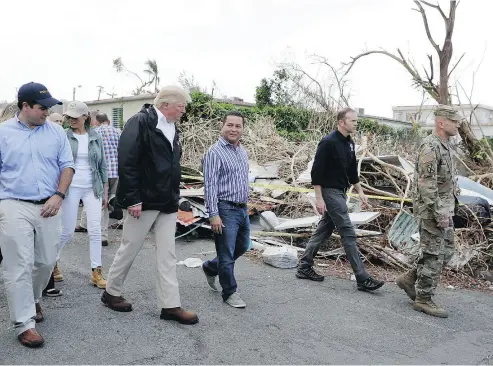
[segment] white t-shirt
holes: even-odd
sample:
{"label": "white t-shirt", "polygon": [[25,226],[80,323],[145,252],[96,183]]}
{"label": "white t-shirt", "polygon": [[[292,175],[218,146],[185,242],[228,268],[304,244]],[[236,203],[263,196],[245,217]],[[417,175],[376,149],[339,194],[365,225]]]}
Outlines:
{"label": "white t-shirt", "polygon": [[83,188],[92,188],[92,173],[89,161],[88,147],[89,143],[88,137],[88,133],[80,135],[74,133],[73,135],[78,141],[78,149],[76,158],[75,163],[75,173],[71,185],[72,187]]}

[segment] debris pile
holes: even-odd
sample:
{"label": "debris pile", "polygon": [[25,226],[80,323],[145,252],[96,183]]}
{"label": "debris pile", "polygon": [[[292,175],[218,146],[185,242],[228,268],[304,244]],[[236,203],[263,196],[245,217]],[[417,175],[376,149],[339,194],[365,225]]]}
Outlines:
{"label": "debris pile", "polygon": [[[272,121],[267,119],[260,119],[247,126],[242,142],[249,152],[249,176],[251,191],[248,207],[251,221],[252,249],[287,248],[278,250],[270,249],[269,256],[275,253],[280,259],[269,264],[289,267],[290,262],[285,260],[288,253],[301,252],[320,219],[315,206],[315,195],[311,185],[310,173],[316,148],[321,136],[320,132],[313,133],[313,140],[299,143],[289,141],[278,134]],[[358,136],[356,150],[361,184],[369,199],[370,207],[363,212],[358,196],[349,191],[347,200],[351,221],[355,227],[360,250],[365,260],[403,270],[411,267],[419,255],[419,229],[417,220],[412,214],[412,198],[414,164],[411,158],[417,147],[416,141],[401,142],[399,151],[382,151],[386,145],[396,149],[399,143],[386,144],[372,136]],[[457,251],[448,267],[455,271],[475,275],[489,268],[490,260],[493,256],[493,229],[491,225],[491,208],[493,204],[493,190],[465,176],[459,176],[460,206],[454,218]],[[208,147],[217,141],[220,125],[215,120],[181,126],[183,143],[183,172],[178,227],[179,236],[211,235],[204,200],[201,160]],[[339,260],[344,257],[339,235],[336,231],[319,253],[319,257]],[[489,179],[484,175],[473,179]]]}

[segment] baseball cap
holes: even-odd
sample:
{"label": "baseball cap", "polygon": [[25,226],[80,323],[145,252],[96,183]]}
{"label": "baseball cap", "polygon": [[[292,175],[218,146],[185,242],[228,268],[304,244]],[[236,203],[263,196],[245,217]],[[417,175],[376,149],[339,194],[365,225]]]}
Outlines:
{"label": "baseball cap", "polygon": [[78,118],[82,116],[83,115],[89,116],[89,110],[88,106],[84,103],[80,101],[73,101],[68,104],[67,109],[64,114],[70,117],[74,118]]}
{"label": "baseball cap", "polygon": [[447,118],[453,121],[460,121],[464,118],[463,117],[459,115],[458,111],[455,107],[447,105],[441,105],[437,106],[434,112],[435,116],[442,116]]}
{"label": "baseball cap", "polygon": [[50,108],[58,104],[63,104],[58,99],[53,98],[46,87],[39,83],[31,82],[21,86],[18,91],[18,101],[34,101],[39,104],[47,108]]}

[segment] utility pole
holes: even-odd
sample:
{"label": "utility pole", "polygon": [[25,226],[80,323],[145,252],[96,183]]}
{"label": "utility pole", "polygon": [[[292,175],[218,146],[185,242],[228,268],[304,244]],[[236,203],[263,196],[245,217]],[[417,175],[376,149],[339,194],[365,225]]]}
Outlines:
{"label": "utility pole", "polygon": [[99,88],[98,93],[98,99],[96,100],[100,100],[100,96],[103,89],[104,89],[103,86],[97,86],[98,90]]}
{"label": "utility pole", "polygon": [[75,101],[75,97],[76,91],[77,88],[81,88],[83,86],[79,85],[77,87],[73,87],[73,101]]}

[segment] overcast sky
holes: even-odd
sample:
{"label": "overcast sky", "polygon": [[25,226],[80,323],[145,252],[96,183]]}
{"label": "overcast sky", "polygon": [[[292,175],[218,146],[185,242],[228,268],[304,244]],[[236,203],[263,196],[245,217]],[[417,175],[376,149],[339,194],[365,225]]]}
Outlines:
{"label": "overcast sky", "polygon": [[[182,0],[176,1],[150,0],[21,1],[3,0],[1,6],[0,38],[3,52],[0,58],[0,100],[14,100],[17,87],[30,80],[44,83],[56,98],[72,99],[72,87],[79,85],[76,100],[97,100],[97,85],[120,96],[128,95],[137,84],[135,77],[115,73],[111,61],[120,56],[128,68],[140,73],[147,58],[157,59],[162,84],[176,84],[181,71],[194,76],[199,85],[210,88],[214,80],[221,95],[237,96],[247,101],[254,101],[255,88],[262,77],[270,77],[278,62],[290,60],[306,63],[306,56],[315,53],[326,56],[335,66],[363,50],[381,47],[393,51],[399,46],[405,55],[412,54],[417,66],[427,64],[426,54],[435,52],[426,38],[420,14],[412,10],[414,3],[410,0]],[[455,75],[469,91],[473,73],[483,61],[475,77],[473,102],[493,105],[493,32],[491,26],[493,0],[462,0],[458,8],[454,36],[454,62],[466,51]],[[375,55],[360,60],[349,76],[352,105],[374,115],[392,116],[392,106],[420,104],[422,95],[411,87],[409,75],[398,63],[383,56]],[[444,36],[443,22],[435,9],[427,9],[435,38],[441,43]],[[449,1],[440,0],[442,6],[448,14]]]}

